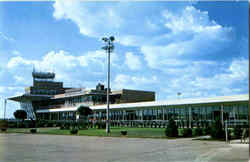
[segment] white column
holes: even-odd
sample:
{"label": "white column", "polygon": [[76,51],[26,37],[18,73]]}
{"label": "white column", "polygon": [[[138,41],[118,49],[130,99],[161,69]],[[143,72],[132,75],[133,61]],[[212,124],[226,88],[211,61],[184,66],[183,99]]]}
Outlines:
{"label": "white column", "polygon": [[191,128],[192,116],[192,107],[190,105],[189,110],[189,128]]}
{"label": "white column", "polygon": [[122,113],[123,117],[123,120],[125,120],[125,111],[124,109]]}

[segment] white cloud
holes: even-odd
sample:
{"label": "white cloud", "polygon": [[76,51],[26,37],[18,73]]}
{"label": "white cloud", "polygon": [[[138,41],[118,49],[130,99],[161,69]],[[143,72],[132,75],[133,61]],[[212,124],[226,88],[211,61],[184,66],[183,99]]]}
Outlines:
{"label": "white cloud", "polygon": [[[104,36],[102,31],[112,31],[116,30],[120,28],[120,26],[123,22],[122,18],[119,15],[119,13],[115,12],[112,8],[108,7],[100,7],[102,8],[94,11],[92,10],[94,5],[96,5],[96,3],[81,3],[79,0],[71,1],[56,0],[53,6],[55,10],[54,11],[53,15],[57,20],[63,19],[70,20],[77,24],[80,30],[80,33],[87,36],[96,37]],[[108,34],[110,33],[106,33],[104,34]]]}
{"label": "white cloud", "polygon": [[19,56],[20,54],[20,52],[16,50],[14,50],[12,51],[13,55]]}
{"label": "white cloud", "polygon": [[248,82],[248,60],[244,59],[236,59],[238,60],[233,60],[233,61],[229,67],[228,69],[228,73],[221,73],[217,74],[210,78],[197,77],[195,81],[194,80],[194,85],[201,88],[214,89],[221,87],[229,87],[235,84],[239,83],[239,81],[244,81]]}
{"label": "white cloud", "polygon": [[170,44],[166,46],[143,46],[141,47],[141,51],[144,55],[145,59],[147,62],[149,66],[149,67],[154,68],[162,69],[162,68],[164,65],[175,66],[185,65],[187,62],[177,58],[183,54],[185,49],[183,48],[185,47],[179,47],[178,45],[174,44]]}
{"label": "white cloud", "polygon": [[3,39],[11,42],[15,41],[15,39],[4,34],[5,33],[0,32],[0,38],[4,38]]}
{"label": "white cloud", "polygon": [[130,69],[133,70],[137,70],[141,69],[142,63],[141,65],[140,57],[136,55],[131,52],[128,52],[124,55],[126,55],[126,60],[125,62]]}
{"label": "white cloud", "polygon": [[[21,65],[29,65],[27,66],[34,65],[39,69],[44,70],[48,70],[50,71],[56,68],[61,69],[59,68],[66,69],[71,69],[76,67],[77,66],[81,66],[85,67],[91,65],[96,67],[100,65],[103,66],[105,63],[106,57],[106,53],[103,51],[99,51],[101,50],[87,52],[80,56],[75,56],[65,51],[61,50],[58,52],[52,51],[48,53],[42,57],[42,60],[32,60],[26,59],[20,56],[12,57],[9,61],[7,65],[8,68],[13,68],[17,67]],[[111,62],[114,66],[118,60],[118,58],[115,53],[112,53],[111,58]]]}
{"label": "white cloud", "polygon": [[32,65],[33,63],[33,61],[23,59],[21,56],[16,56],[18,57],[12,57],[8,63],[7,66],[8,68],[12,68],[16,67],[20,65]]}
{"label": "white cloud", "polygon": [[[13,74],[13,79],[15,80],[13,84],[20,84],[25,85],[29,83],[24,81],[26,80],[19,76],[15,75],[20,72],[27,71],[26,75],[29,75],[28,71],[32,72],[31,71],[35,65],[36,70],[41,71],[48,71],[52,72],[52,71],[56,73],[56,79],[64,82],[67,86],[74,82],[77,85],[83,83],[83,78],[92,80],[94,78],[103,78],[106,73],[107,57],[105,52],[100,50],[94,51],[90,51],[82,54],[82,55],[77,56],[65,51],[61,50],[57,52],[53,51],[49,52],[42,57],[42,59],[33,59],[33,60],[18,56],[13,57],[8,61],[7,66],[8,70]],[[116,53],[112,53],[111,58],[111,66],[116,67],[113,69],[119,69],[120,65],[118,62],[119,60]]]}
{"label": "white cloud", "polygon": [[[222,49],[229,44],[230,40],[229,36],[233,29],[229,27],[224,27],[218,24],[214,21],[209,19],[208,13],[198,10],[192,6],[187,6],[180,14],[171,12],[167,10],[163,11],[163,16],[165,19],[165,27],[171,30],[171,32],[165,35],[159,36],[159,39],[155,39],[163,45],[145,45],[141,46],[141,51],[144,55],[146,61],[151,68],[164,69],[171,64],[176,66],[188,64],[192,63],[192,57],[198,57],[212,55]],[[166,43],[161,43],[164,39]],[[187,59],[182,59],[184,55]]]}
{"label": "white cloud", "polygon": [[[139,76],[123,74],[117,74],[113,82],[112,83],[114,89],[123,89],[121,88],[137,89],[143,87],[145,88],[146,85],[155,84],[159,81],[158,80],[157,76],[152,76],[148,77],[144,76]],[[149,90],[148,88],[147,90]]]}
{"label": "white cloud", "polygon": [[248,75],[249,73],[248,68],[249,60],[241,58],[242,59],[238,59],[234,60],[229,68],[229,69],[231,73],[229,76],[230,76],[230,78],[237,80],[248,79]]}
{"label": "white cloud", "polygon": [[174,14],[170,12],[167,10],[163,12],[163,15],[166,20],[165,26],[173,31],[173,33],[186,32],[192,32],[196,33],[207,32],[216,30],[220,30],[222,27],[222,26],[217,24],[216,22],[212,20],[211,22],[209,19],[208,12],[204,11],[201,11],[192,6],[187,6],[181,13],[180,15]]}
{"label": "white cloud", "polygon": [[16,84],[23,84],[27,85],[27,86],[31,84],[31,80],[27,80],[24,76],[23,76],[18,75],[14,76],[15,81],[16,79]]}
{"label": "white cloud", "polygon": [[[217,73],[211,76],[201,76],[200,70],[204,64],[200,63],[200,62],[192,64],[192,65],[185,68],[182,72],[178,72],[174,78],[170,77],[167,82],[166,86],[162,85],[164,92],[168,94],[167,97],[173,98],[177,98],[176,92],[182,92],[182,96],[186,98],[195,97],[203,97],[214,96],[229,95],[247,93],[245,86],[249,85],[248,84],[248,60],[243,58],[239,59],[235,59],[224,72]],[[211,62],[206,62],[212,69],[214,65],[215,67],[215,63]]]}

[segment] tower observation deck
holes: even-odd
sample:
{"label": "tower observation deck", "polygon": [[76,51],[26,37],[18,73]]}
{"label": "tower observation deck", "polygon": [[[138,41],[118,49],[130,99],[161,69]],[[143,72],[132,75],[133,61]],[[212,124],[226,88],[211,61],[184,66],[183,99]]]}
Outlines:
{"label": "tower observation deck", "polygon": [[33,81],[46,81],[44,82],[49,81],[53,81],[55,77],[55,73],[49,72],[37,72],[33,71],[32,73]]}

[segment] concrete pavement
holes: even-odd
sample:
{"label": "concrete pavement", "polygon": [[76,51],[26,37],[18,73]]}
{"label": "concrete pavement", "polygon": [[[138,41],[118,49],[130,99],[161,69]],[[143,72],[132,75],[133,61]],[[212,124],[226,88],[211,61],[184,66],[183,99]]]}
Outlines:
{"label": "concrete pavement", "polygon": [[97,162],[101,161],[108,162],[184,162],[209,162],[213,161],[224,162],[228,162],[232,161],[239,162],[244,162],[248,161],[248,148],[243,145],[226,144],[225,142],[209,141],[191,140],[190,138],[173,140],[163,139],[128,138],[100,137],[74,136],[52,135],[42,135],[20,134],[0,134],[0,162],[77,162],[81,161],[88,162]]}

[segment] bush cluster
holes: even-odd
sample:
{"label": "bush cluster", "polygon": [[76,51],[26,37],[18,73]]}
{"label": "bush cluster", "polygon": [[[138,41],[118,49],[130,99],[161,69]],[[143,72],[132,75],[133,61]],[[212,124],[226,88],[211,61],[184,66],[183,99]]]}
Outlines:
{"label": "bush cluster", "polygon": [[125,135],[123,136],[127,135],[127,131],[123,130],[125,131],[121,131],[121,135]]}
{"label": "bush cluster", "polygon": [[185,128],[181,131],[183,131],[182,134],[183,137],[192,137],[192,129],[190,128]]}
{"label": "bush cluster", "polygon": [[169,137],[178,137],[178,128],[175,121],[171,118],[168,122],[168,123],[167,127],[165,131],[165,135]]}
{"label": "bush cluster", "polygon": [[78,129],[77,128],[73,128],[70,130],[70,134],[77,134],[78,133]]}
{"label": "bush cluster", "polygon": [[98,129],[105,129],[106,127],[106,123],[104,122],[98,122],[95,124]]}
{"label": "bush cluster", "polygon": [[205,135],[203,133],[203,129],[199,128],[196,128],[194,131],[194,136],[200,136]]}
{"label": "bush cluster", "polygon": [[211,134],[211,127],[208,126],[208,127],[203,128],[203,134],[206,135]]}
{"label": "bush cluster", "polygon": [[6,129],[7,131],[8,126],[8,122],[4,120],[0,120],[0,128],[2,131]]}
{"label": "bush cluster", "polygon": [[212,123],[211,130],[211,137],[217,139],[221,139],[225,137],[225,130],[224,132],[223,127],[220,120],[217,118],[213,124]]}
{"label": "bush cluster", "polygon": [[33,128],[34,129],[30,129],[30,133],[37,133],[37,129]]}

